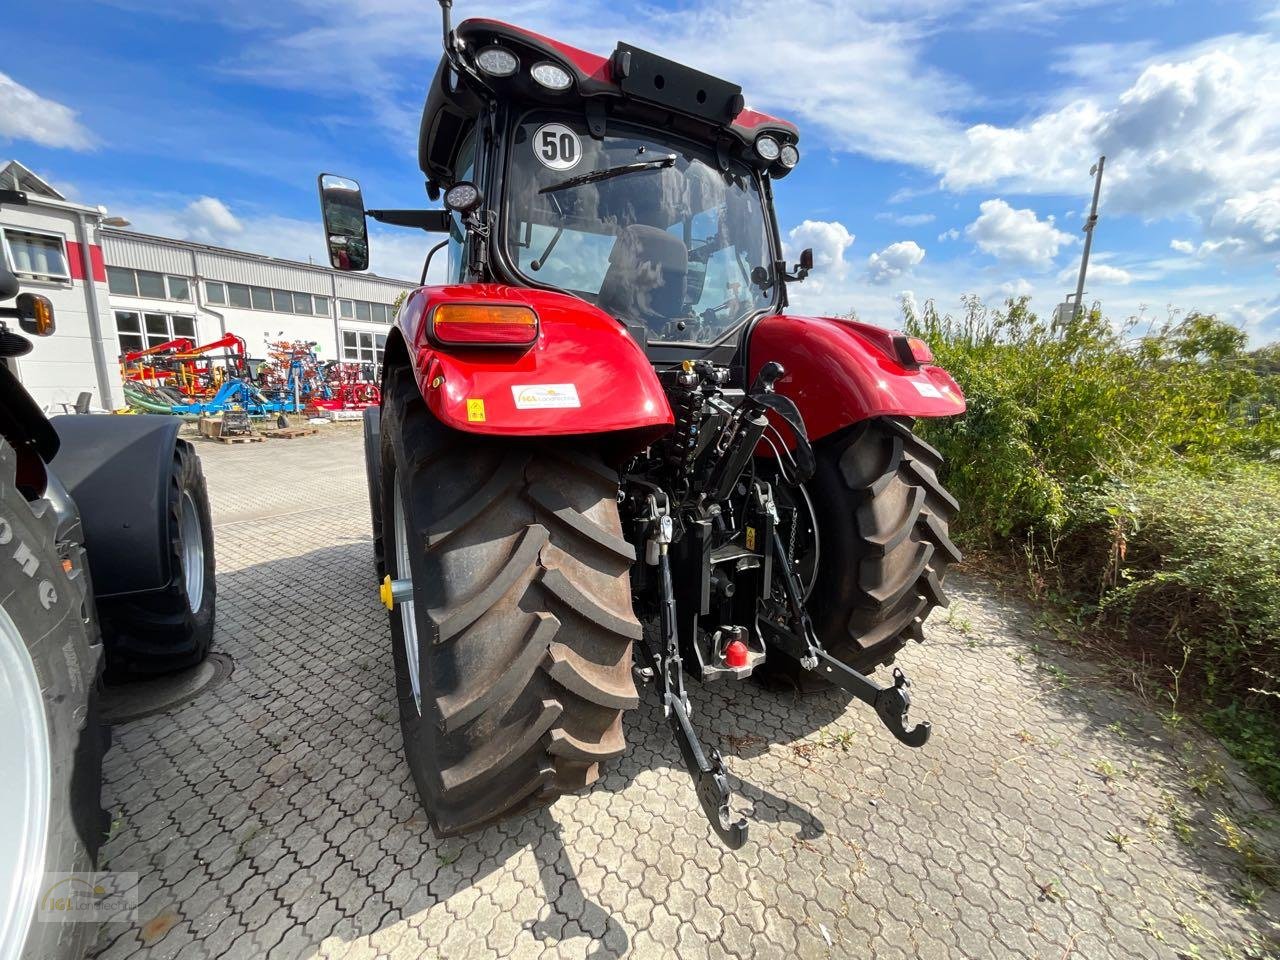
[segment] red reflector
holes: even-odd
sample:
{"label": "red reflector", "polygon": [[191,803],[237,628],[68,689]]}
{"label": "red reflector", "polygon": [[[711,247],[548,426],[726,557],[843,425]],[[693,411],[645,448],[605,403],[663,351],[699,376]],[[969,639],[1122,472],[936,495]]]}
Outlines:
{"label": "red reflector", "polygon": [[538,322],[536,313],[527,306],[506,304],[486,305],[464,304],[440,304],[432,315],[432,332],[435,339],[441,343],[459,345],[527,346],[535,342],[538,332]]}
{"label": "red reflector", "polygon": [[742,667],[747,665],[748,659],[748,649],[745,643],[740,640],[733,640],[727,646],[725,652],[725,662],[728,667]]}
{"label": "red reflector", "polygon": [[907,338],[912,358],[919,364],[928,364],[933,362],[934,358],[931,349],[927,343],[921,339],[913,337]]}

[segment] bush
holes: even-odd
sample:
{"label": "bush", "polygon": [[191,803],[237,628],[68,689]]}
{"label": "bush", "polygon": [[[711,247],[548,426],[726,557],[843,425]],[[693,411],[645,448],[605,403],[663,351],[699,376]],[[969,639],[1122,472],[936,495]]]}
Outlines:
{"label": "bush", "polygon": [[1003,549],[1028,561],[1038,584],[1069,605],[1078,617],[1140,646],[1143,657],[1167,665],[1210,712],[1252,732],[1248,753],[1274,761],[1250,765],[1272,791],[1280,796],[1280,764],[1273,760],[1280,740],[1280,697],[1259,692],[1280,687],[1280,657],[1275,640],[1280,634],[1280,344],[1247,353],[1242,332],[1203,314],[1140,331],[1132,323],[1116,328],[1096,310],[1060,327],[1037,318],[1024,297],[991,311],[975,298],[966,301],[960,317],[939,314],[931,303],[905,316],[908,331],[925,339],[965,391],[970,409],[962,419],[922,421],[918,429],[949,459],[949,483],[963,504],[956,533],[970,547]]}
{"label": "bush", "polygon": [[1253,370],[1238,330],[1197,314],[1134,339],[1132,324],[1116,330],[1097,310],[1058,330],[1031,312],[1026,298],[1008,301],[1003,309],[990,311],[972,297],[960,319],[938,314],[930,302],[918,316],[908,312],[907,328],[930,343],[940,364],[950,370],[967,394],[970,409],[964,418],[926,423],[922,429],[953,463],[952,482],[966,508],[961,531],[968,539],[990,545],[1013,537],[1054,536],[1070,525],[1079,507],[1114,480],[1147,474],[1162,466],[1184,465],[1197,472],[1211,473],[1220,459],[1238,456],[1261,459],[1280,449],[1280,418],[1275,401],[1265,393],[1266,377]]}

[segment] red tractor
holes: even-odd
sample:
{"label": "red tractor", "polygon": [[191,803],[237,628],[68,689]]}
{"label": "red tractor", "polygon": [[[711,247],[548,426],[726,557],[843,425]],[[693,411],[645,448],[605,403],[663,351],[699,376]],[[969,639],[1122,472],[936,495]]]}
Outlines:
{"label": "red tractor", "polygon": [[444,2],[444,54],[426,100],[418,154],[430,199],[444,198],[444,210],[366,210],[354,180],[322,174],[319,186],[332,263],[344,269],[368,266],[366,219],[446,233],[448,282],[419,288],[408,297],[387,340],[380,410],[366,410],[365,439],[377,562],[390,622],[405,753],[431,823],[441,836],[465,832],[581,789],[624,750],[622,714],[638,704],[637,681],[656,690],[713,829],[732,848],[744,843],[747,823],[730,814],[726,772],[718,752],[704,748],[690,719],[685,677],[724,683],[771,671],[802,686],[834,685],[871,706],[899,741],[920,747],[930,727],[908,721],[908,681],[899,669],[885,686],[867,676],[921,633],[930,610],[946,603],[942,576],[959,555],[947,532],[958,505],[939,480],[940,455],[912,432],[914,419],[962,414],[963,394],[920,340],[848,320],[789,314],[787,290],[813,267],[810,250],[787,266],[772,201],[773,183],[791,173],[799,159],[795,126],[745,107],[740,87],[623,43],[605,58],[497,21],[468,20],[453,28]]}

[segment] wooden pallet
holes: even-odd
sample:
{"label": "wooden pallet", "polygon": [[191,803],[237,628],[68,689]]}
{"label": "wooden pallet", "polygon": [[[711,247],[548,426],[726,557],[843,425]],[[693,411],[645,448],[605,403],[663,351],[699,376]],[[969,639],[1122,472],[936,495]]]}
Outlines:
{"label": "wooden pallet", "polygon": [[209,437],[208,439],[214,440],[226,444],[231,444],[261,442],[265,440],[265,436],[253,434],[239,435]]}
{"label": "wooden pallet", "polygon": [[262,435],[265,437],[284,439],[292,439],[319,433],[318,428],[314,427],[293,427],[266,431]]}

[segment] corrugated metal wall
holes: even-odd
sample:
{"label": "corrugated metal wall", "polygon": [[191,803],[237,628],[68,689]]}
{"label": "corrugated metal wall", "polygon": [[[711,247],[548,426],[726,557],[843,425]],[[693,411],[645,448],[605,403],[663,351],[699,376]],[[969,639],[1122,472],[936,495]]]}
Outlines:
{"label": "corrugated metal wall", "polygon": [[414,289],[415,284],[364,275],[339,273],[322,266],[295,265],[283,261],[160,238],[151,238],[104,230],[101,235],[105,259],[108,265],[126,267],[191,277],[193,273],[193,255],[196,276],[207,279],[390,304],[402,290]]}
{"label": "corrugated metal wall", "polygon": [[162,245],[138,238],[102,231],[101,238],[105,262],[110,266],[118,266],[186,276],[191,276],[192,261],[190,249],[179,246]]}
{"label": "corrugated metal wall", "polygon": [[335,279],[337,297],[363,300],[379,303],[391,304],[402,290],[412,290],[416,285],[353,274],[337,273]]}
{"label": "corrugated metal wall", "polygon": [[251,257],[240,257],[203,251],[199,251],[196,256],[197,268],[202,278],[295,291],[330,295],[332,284],[328,271],[306,269]]}

